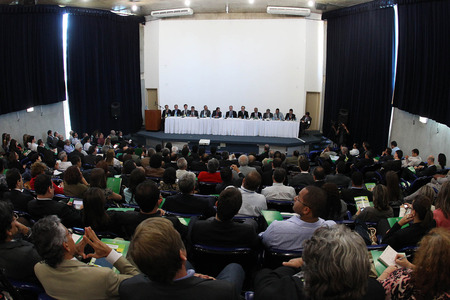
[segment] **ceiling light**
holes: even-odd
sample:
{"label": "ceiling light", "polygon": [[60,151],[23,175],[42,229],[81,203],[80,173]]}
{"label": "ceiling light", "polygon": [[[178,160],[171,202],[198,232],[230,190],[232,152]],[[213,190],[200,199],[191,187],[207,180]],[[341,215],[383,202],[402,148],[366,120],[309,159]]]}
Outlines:
{"label": "ceiling light", "polygon": [[426,124],[428,120],[428,118],[424,117],[419,117],[419,121],[424,124]]}
{"label": "ceiling light", "polygon": [[26,110],[29,114],[29,112],[33,112],[34,111],[34,107],[31,107]]}
{"label": "ceiling light", "polygon": [[313,0],[309,0],[308,2],[308,6],[311,7],[315,6],[314,5],[314,1]]}
{"label": "ceiling light", "polygon": [[185,0],[185,4],[186,6],[190,6],[191,2],[190,0]]}
{"label": "ceiling light", "polygon": [[138,6],[137,5],[133,5],[131,8],[133,12],[136,12],[138,10]]}

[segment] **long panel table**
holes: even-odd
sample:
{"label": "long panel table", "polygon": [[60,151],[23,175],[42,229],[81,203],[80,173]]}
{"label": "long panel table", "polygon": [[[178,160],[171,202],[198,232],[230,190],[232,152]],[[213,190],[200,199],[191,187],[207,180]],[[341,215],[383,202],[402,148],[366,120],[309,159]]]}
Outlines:
{"label": "long panel table", "polygon": [[165,119],[165,133],[182,134],[194,134],[217,135],[253,136],[280,137],[294,138],[298,136],[299,128],[299,122],[293,121],[273,121],[234,119],[226,119],[194,118],[170,117]]}

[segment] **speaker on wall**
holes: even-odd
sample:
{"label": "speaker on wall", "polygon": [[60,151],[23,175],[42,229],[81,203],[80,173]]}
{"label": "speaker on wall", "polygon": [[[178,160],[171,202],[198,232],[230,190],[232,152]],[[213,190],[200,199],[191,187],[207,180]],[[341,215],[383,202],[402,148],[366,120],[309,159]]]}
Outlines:
{"label": "speaker on wall", "polygon": [[116,119],[120,117],[121,109],[121,104],[118,102],[116,101],[111,103],[111,114],[112,118]]}
{"label": "speaker on wall", "polygon": [[338,120],[339,123],[342,123],[347,124],[348,122],[348,110],[346,109],[342,109],[342,107],[339,111]]}

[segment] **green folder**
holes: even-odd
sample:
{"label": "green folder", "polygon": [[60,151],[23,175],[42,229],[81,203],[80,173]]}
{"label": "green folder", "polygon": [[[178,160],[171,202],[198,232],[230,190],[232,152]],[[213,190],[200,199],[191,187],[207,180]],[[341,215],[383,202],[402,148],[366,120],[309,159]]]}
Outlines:
{"label": "green folder", "polygon": [[[130,243],[131,242],[117,239],[108,239],[104,238],[100,240],[108,245],[111,248],[122,255],[124,257],[126,257],[129,247]],[[104,258],[100,258],[98,259],[92,258],[89,264],[92,265],[100,267],[108,267],[114,270],[115,273],[119,274],[120,272],[111,264]]]}
{"label": "green folder", "polygon": [[120,211],[124,212],[129,211],[134,211],[135,209],[136,208],[122,207],[111,207],[106,210],[108,211]]}
{"label": "green folder", "polygon": [[279,211],[267,210],[262,210],[262,214],[268,225],[269,225],[275,220],[282,221],[283,219],[283,217]]}
{"label": "green folder", "polygon": [[182,224],[186,226],[188,226],[191,219],[190,218],[186,218],[178,217],[178,218],[181,223]]}
{"label": "green folder", "polygon": [[365,183],[366,188],[367,190],[372,192],[374,188],[376,185],[375,183]]}
{"label": "green folder", "polygon": [[[381,256],[380,255],[385,251],[381,250],[371,250],[370,252],[372,256],[375,268],[378,275],[379,276],[382,274],[387,267],[381,262],[377,259]],[[398,253],[401,254],[405,255],[405,253]]]}
{"label": "green folder", "polygon": [[107,177],[107,188],[111,189],[114,193],[119,194],[121,194],[120,193],[122,178]]}
{"label": "green folder", "polygon": [[[387,220],[391,228],[392,228],[395,223],[402,219],[402,217],[393,217],[391,218],[387,218]],[[402,229],[408,227],[409,225],[409,223],[406,224],[401,227]]]}

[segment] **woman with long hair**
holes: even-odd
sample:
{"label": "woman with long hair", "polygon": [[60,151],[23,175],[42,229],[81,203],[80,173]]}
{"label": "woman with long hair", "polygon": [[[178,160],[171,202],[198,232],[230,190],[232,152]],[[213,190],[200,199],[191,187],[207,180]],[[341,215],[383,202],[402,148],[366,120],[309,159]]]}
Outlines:
{"label": "woman with long hair", "polygon": [[106,231],[110,228],[111,220],[105,209],[106,201],[105,194],[102,189],[96,187],[92,187],[87,190],[83,198],[83,223],[85,227],[90,226],[96,231]]}
{"label": "woman with long hair", "polygon": [[106,175],[104,169],[99,168],[95,168],[91,171],[90,178],[90,186],[93,187],[97,187],[101,189],[104,193],[107,200],[116,201],[114,202],[119,202],[122,200],[122,196],[112,191],[111,189],[107,188],[107,184]]}
{"label": "woman with long hair", "polygon": [[325,220],[343,220],[344,215],[345,215],[347,210],[347,206],[345,202],[340,199],[339,189],[337,185],[333,183],[325,183],[322,187],[325,191],[327,195],[327,203],[326,207],[323,212],[319,217]]}
{"label": "woman with long hair", "polygon": [[373,190],[373,207],[366,207],[363,211],[359,210],[354,217],[354,219],[358,219],[364,222],[373,222],[378,223],[382,219],[393,217],[394,215],[392,207],[389,206],[389,202],[388,189],[384,185],[378,184]]}
{"label": "woman with long hair", "polygon": [[115,152],[113,149],[109,149],[106,153],[105,161],[107,162],[108,166],[111,166],[119,170],[121,169],[121,164],[119,160],[115,158]]}
{"label": "woman with long hair", "polygon": [[179,187],[178,187],[176,175],[176,171],[174,168],[170,167],[164,170],[163,179],[161,182],[160,180],[159,189],[163,191],[179,191]]}
{"label": "woman with long hair", "polygon": [[70,166],[64,173],[64,192],[66,196],[79,198],[83,198],[84,194],[87,190],[89,188],[89,184],[87,182],[84,178],[78,166]]}
{"label": "woman with long hair", "polygon": [[[407,214],[400,220],[394,224],[390,230],[389,229],[382,241],[383,244],[387,244],[396,250],[398,250],[408,246],[416,246],[423,236],[427,234],[429,230],[436,226],[436,223],[433,218],[433,214],[431,211],[431,199],[423,195],[417,195],[410,208],[411,212]],[[410,223],[409,227],[402,228],[406,223]]]}
{"label": "woman with long hair", "polygon": [[443,299],[450,299],[450,230],[442,228],[434,228],[420,241],[418,249],[414,256],[413,263],[410,263],[403,255],[398,254],[395,261],[401,268],[394,266],[387,268],[385,271],[378,279],[382,284],[386,292],[386,299],[432,299],[436,300]]}
{"label": "woman with long hair", "polygon": [[388,171],[385,176],[386,180],[386,184],[388,196],[388,200],[390,205],[401,205],[403,202],[403,195],[399,185],[399,179],[397,173],[393,171]]}
{"label": "woman with long hair", "polygon": [[433,213],[434,218],[437,224],[437,227],[442,227],[446,228],[450,231],[450,181],[448,181],[443,184],[441,189],[438,194],[436,202],[436,208]]}
{"label": "woman with long hair", "polygon": [[124,189],[124,194],[125,200],[127,203],[137,205],[137,203],[134,198],[135,192],[136,192],[136,188],[138,185],[146,180],[145,171],[141,168],[135,168],[131,173],[128,182],[128,187]]}

